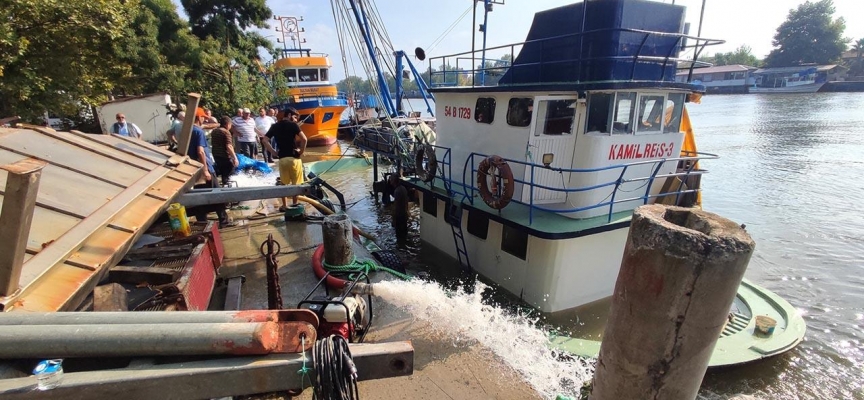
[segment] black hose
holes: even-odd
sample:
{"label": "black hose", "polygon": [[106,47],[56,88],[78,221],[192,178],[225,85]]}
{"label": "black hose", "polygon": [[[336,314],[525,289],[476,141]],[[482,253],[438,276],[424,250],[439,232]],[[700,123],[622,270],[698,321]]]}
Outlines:
{"label": "black hose", "polygon": [[353,362],[347,340],[340,336],[333,335],[316,341],[313,350],[313,362],[315,373],[313,378],[314,398],[320,400],[359,400],[359,394],[357,384],[357,370]]}

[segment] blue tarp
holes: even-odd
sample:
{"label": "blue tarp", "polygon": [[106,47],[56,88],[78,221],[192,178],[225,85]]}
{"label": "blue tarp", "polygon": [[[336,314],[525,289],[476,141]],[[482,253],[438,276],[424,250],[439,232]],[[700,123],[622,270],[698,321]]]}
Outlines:
{"label": "blue tarp", "polygon": [[258,160],[254,160],[242,154],[237,154],[238,162],[237,170],[246,170],[250,169],[258,171],[265,173],[272,173],[272,168],[268,164],[262,161]]}

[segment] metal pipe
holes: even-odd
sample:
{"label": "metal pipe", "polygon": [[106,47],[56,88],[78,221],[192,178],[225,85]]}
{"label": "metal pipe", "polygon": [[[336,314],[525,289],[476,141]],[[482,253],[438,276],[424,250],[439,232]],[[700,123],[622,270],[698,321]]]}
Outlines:
{"label": "metal pipe", "polygon": [[37,195],[43,169],[48,163],[35,159],[27,158],[20,161],[0,167],[7,172],[4,196],[4,201],[0,210],[0,242],[5,246],[4,251],[0,255],[0,297],[13,295],[18,289],[31,226],[37,201]]}
{"label": "metal pipe", "polygon": [[112,325],[78,325],[6,326],[0,330],[0,358],[58,358],[81,357],[148,356],[201,355],[246,355],[295,352],[299,350],[293,343],[300,343],[300,335],[305,335],[310,346],[317,334],[310,324],[303,322],[258,322],[251,323],[144,324]]}
{"label": "metal pipe", "polygon": [[194,189],[183,194],[175,201],[182,204],[186,207],[205,205],[230,203],[250,200],[280,198],[312,194],[311,185],[307,184],[301,185],[270,186],[256,187],[241,187]]}
{"label": "metal pipe", "polygon": [[[126,368],[79,372],[65,372],[61,385],[47,392],[34,390],[35,380],[32,376],[18,378],[0,379],[0,398],[7,400],[43,399],[47,397],[69,400],[79,400],[121,398],[125,400],[211,398],[217,398],[241,395],[292,390],[302,390],[308,383],[308,377],[296,372],[304,367],[316,367],[310,363],[312,356],[308,354],[279,354],[255,357],[234,357],[203,360],[188,360],[136,368],[131,366]],[[410,342],[402,342],[362,344],[348,344],[351,354],[358,371],[358,381],[407,376],[413,374],[414,350]]]}
{"label": "metal pipe", "polygon": [[145,312],[62,312],[40,313],[0,313],[0,332],[10,326],[67,325],[137,325],[160,324],[195,324],[208,323],[212,324],[229,323],[245,323],[298,320],[308,320],[297,315],[300,314],[315,314],[307,310],[291,310],[281,311],[259,310],[243,310],[241,311],[200,311],[166,312],[159,311]]}

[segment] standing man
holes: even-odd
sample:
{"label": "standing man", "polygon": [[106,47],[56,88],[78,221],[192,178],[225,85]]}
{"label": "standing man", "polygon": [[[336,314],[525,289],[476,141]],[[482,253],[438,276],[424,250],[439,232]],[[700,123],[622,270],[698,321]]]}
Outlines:
{"label": "standing man", "polygon": [[[307,139],[298,124],[299,114],[296,109],[290,107],[285,110],[283,120],[274,124],[266,134],[266,138],[275,139],[279,148],[278,153],[267,139],[263,141],[266,150],[279,159],[278,164],[281,182],[285,185],[297,185],[304,182],[303,166],[301,158],[306,149]],[[285,211],[287,207],[287,198],[283,198],[281,211]],[[293,205],[298,205],[298,196],[293,196]]]}
{"label": "standing man", "polygon": [[185,111],[180,111],[172,122],[171,126],[166,133],[169,145],[169,149],[176,148],[177,144],[178,144],[177,137],[182,127],[185,116]]}
{"label": "standing man", "polygon": [[254,160],[257,158],[257,148],[259,135],[264,135],[257,128],[248,108],[243,108],[241,117],[236,118],[232,121],[233,125],[233,133],[237,138],[237,149],[238,153],[242,154]]}
{"label": "standing man", "polygon": [[[258,111],[258,117],[255,118],[255,124],[258,131],[264,133],[268,132],[271,126],[277,122],[267,114],[267,110],[264,108],[260,108]],[[271,154],[267,151],[263,151],[264,155],[265,162],[269,163],[273,161]],[[258,140],[260,141],[269,140],[260,135]]]}
{"label": "standing man", "polygon": [[408,226],[409,219],[408,198],[407,189],[401,183],[398,174],[395,173],[388,176],[388,182],[393,189],[392,190],[394,200],[392,205],[391,222],[397,237],[397,243],[402,244],[407,240]]}
{"label": "standing man", "polygon": [[[219,186],[216,181],[215,176],[215,170],[204,130],[201,127],[202,122],[206,116],[202,111],[196,112],[194,124],[192,128],[191,136],[187,155],[204,165],[204,175],[205,183],[193,186],[195,188],[218,188]],[[207,219],[207,214],[212,211],[216,212],[219,218],[220,228],[224,228],[232,225],[229,220],[224,203],[223,204],[213,205],[193,207],[190,210],[190,214],[195,216],[198,222],[205,222]]]}
{"label": "standing man", "polygon": [[216,174],[220,177],[222,187],[227,186],[230,177],[238,166],[239,163],[234,150],[230,131],[232,127],[232,121],[230,117],[224,116],[220,122],[220,127],[215,129],[211,132],[212,148],[212,152],[215,163],[215,168]]}
{"label": "standing man", "polygon": [[116,134],[121,136],[125,136],[140,139],[142,135],[142,131],[138,126],[131,122],[127,122],[123,113],[118,113],[116,116],[117,123],[116,121],[112,126],[110,132],[112,134]]}

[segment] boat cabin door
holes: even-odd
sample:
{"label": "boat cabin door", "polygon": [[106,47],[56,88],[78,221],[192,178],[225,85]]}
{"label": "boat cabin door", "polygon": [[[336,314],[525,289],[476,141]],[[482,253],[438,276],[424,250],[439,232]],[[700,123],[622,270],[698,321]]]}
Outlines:
{"label": "boat cabin door", "polygon": [[532,117],[525,161],[536,166],[526,166],[524,180],[535,185],[532,191],[530,185],[523,185],[522,201],[528,204],[549,204],[566,202],[567,192],[536,187],[538,185],[558,189],[565,189],[571,173],[555,169],[568,169],[572,168],[577,131],[584,113],[577,110],[580,105],[577,96],[544,96],[534,98]]}

